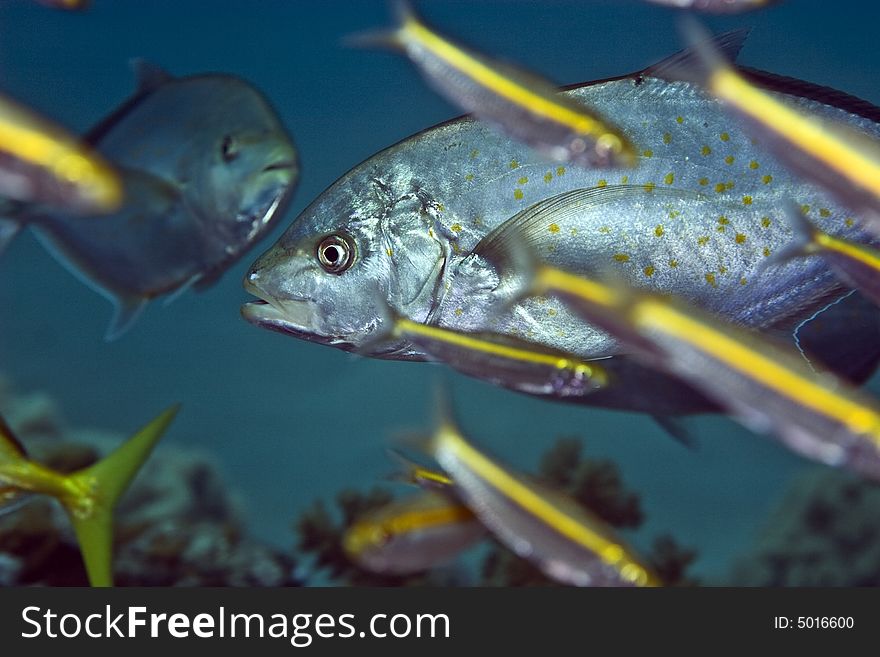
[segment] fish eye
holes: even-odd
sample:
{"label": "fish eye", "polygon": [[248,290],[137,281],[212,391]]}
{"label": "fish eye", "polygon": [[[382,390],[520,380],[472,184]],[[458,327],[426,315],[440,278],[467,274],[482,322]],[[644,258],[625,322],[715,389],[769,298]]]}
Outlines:
{"label": "fish eye", "polygon": [[224,162],[228,163],[234,160],[238,155],[238,149],[234,139],[231,135],[226,135],[221,142],[221,154]]}
{"label": "fish eye", "polygon": [[322,267],[329,273],[336,274],[340,274],[347,270],[353,263],[355,258],[355,246],[353,241],[348,235],[332,234],[322,239],[317,248],[317,257]]}

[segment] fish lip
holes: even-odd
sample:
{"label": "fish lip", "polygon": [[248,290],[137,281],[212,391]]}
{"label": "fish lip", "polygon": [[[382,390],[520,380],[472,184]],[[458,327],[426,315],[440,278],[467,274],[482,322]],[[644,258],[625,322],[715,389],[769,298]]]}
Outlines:
{"label": "fish lip", "polygon": [[[299,304],[306,306],[313,304],[308,300],[292,300],[280,302],[271,298],[261,298],[243,304],[240,309],[240,313],[245,320],[257,327],[291,336],[311,342],[335,346],[340,346],[347,343],[336,338],[322,335],[309,327],[291,320],[284,305]],[[249,292],[259,297],[265,297],[251,282],[247,281],[244,286]]]}

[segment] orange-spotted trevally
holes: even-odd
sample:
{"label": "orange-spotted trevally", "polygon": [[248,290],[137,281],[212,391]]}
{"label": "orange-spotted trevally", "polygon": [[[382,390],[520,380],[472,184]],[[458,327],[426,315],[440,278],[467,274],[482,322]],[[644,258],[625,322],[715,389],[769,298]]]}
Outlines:
{"label": "orange-spotted trevally", "polygon": [[451,496],[426,490],[385,505],[357,519],[343,535],[343,548],[350,559],[371,572],[403,575],[427,570],[447,562],[485,536],[486,530],[469,508]]}
{"label": "orange-spotted trevally", "polygon": [[[880,137],[870,127],[825,114],[806,103],[790,104],[758,87],[746,76],[735,70],[695,21],[684,21],[683,30],[693,46],[695,57],[669,68],[672,76],[678,75],[694,79],[723,102],[725,107],[741,120],[750,134],[757,139],[787,167],[805,179],[823,187],[842,204],[850,209],[876,236],[880,236]],[[830,103],[839,95],[827,88],[823,93]]]}
{"label": "orange-spotted trevally", "polygon": [[113,511],[117,503],[177,413],[176,405],[162,413],[110,454],[90,467],[70,474],[64,474],[29,459],[24,449],[5,422],[0,417],[0,504],[9,503],[23,494],[38,494],[51,496],[59,501],[72,522],[82,553],[90,583],[94,586],[112,586]]}
{"label": "orange-spotted trevally", "polygon": [[[292,336],[379,358],[421,361],[435,358],[404,335],[390,342],[375,339],[389,333],[387,308],[411,321],[461,332],[504,336],[571,355],[579,361],[597,362],[608,374],[609,384],[566,400],[662,415],[717,410],[719,405],[689,385],[645,367],[627,354],[618,340],[552,297],[527,298],[511,305],[526,275],[497,255],[509,241],[527,233],[530,246],[546,263],[583,274],[607,269],[629,284],[676,296],[738,324],[793,337],[841,375],[863,381],[875,367],[878,355],[878,312],[854,296],[833,305],[851,291],[821,258],[798,260],[781,269],[762,269],[761,263],[792,240],[783,212],[789,198],[807,206],[818,227],[850,240],[871,242],[859,224],[846,221],[852,212],[826,192],[795,175],[739,125],[722,104],[693,82],[665,80],[668,65],[694,56],[692,52],[630,75],[583,84],[566,92],[614,120],[640,149],[637,168],[591,169],[550,164],[526,146],[468,117],[431,128],[378,153],[342,176],[301,213],[273,247],[254,263],[244,282],[247,291],[261,299],[242,308],[247,321]],[[748,72],[749,79],[780,101],[880,137],[880,109],[842,94],[764,73]],[[721,37],[718,44],[732,57],[744,37],[738,32]],[[470,373],[492,381],[497,373]]]}
{"label": "orange-spotted trevally", "polygon": [[398,0],[394,4],[401,25],[395,30],[351,38],[352,43],[388,45],[404,51],[432,87],[451,102],[477,117],[489,122],[506,134],[530,146],[551,159],[590,167],[632,166],[637,162],[635,146],[613,123],[576,97],[562,94],[549,82],[508,64],[497,61],[456,43],[433,30],[420,20],[405,0]]}
{"label": "orange-spotted trevally", "polygon": [[449,413],[444,412],[436,429],[426,444],[427,451],[453,480],[456,493],[491,531],[496,538],[521,557],[532,561],[549,577],[566,584],[578,586],[656,586],[660,584],[656,575],[614,532],[604,521],[588,512],[571,498],[537,481],[513,471],[474,447],[461,433]]}
{"label": "orange-spotted trevally", "polygon": [[285,207],[298,176],[297,154],[287,133],[267,99],[246,81],[224,74],[205,74],[175,79],[155,67],[140,63],[138,92],[88,134],[85,141],[117,168],[122,176],[125,201],[118,210],[97,220],[26,206],[0,221],[0,234],[7,242],[21,225],[31,225],[42,240],[72,271],[112,300],[117,309],[107,334],[109,339],[118,336],[130,326],[148,300],[194,286],[197,290],[209,285],[269,231]]}
{"label": "orange-spotted trevally", "polygon": [[634,355],[647,364],[679,377],[712,398],[739,421],[756,432],[772,433],[794,452],[828,465],[848,468],[880,481],[880,402],[811,362],[803,354],[747,329],[728,323],[682,301],[593,278],[577,276],[538,264],[530,290],[540,294],[550,293],[560,295],[588,320],[616,335]]}
{"label": "orange-spotted trevally", "polygon": [[122,183],[116,171],[101,157],[66,131],[13,100],[0,96],[0,196],[17,201],[43,204],[79,213],[104,213],[117,210],[122,201]]}

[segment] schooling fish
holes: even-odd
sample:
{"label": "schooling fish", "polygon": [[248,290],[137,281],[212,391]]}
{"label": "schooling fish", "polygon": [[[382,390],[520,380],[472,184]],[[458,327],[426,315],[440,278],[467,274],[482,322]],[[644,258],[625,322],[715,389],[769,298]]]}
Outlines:
{"label": "schooling fish", "polygon": [[360,566],[372,572],[403,575],[427,570],[447,562],[485,536],[486,530],[469,508],[449,496],[430,491],[422,491],[412,496],[394,501],[358,519],[347,531],[343,538],[343,547],[347,555]]}
{"label": "schooling fish", "polygon": [[122,201],[122,184],[116,171],[101,157],[74,136],[11,99],[0,96],[0,196],[17,201],[43,204],[78,213],[105,213],[118,209]]}
{"label": "schooling fish", "polygon": [[126,201],[119,210],[96,221],[56,212],[32,211],[28,209],[8,220],[0,219],[0,237],[6,221],[7,239],[11,237],[10,225],[30,224],[48,247],[79,276],[112,300],[117,309],[106,337],[111,340],[127,330],[150,299],[194,286],[199,290],[211,284],[272,228],[286,205],[298,176],[297,154],[281,122],[265,98],[247,82],[228,75],[208,74],[177,78],[140,62],[137,66],[140,81],[138,93],[89,133],[85,140],[121,171]]}
{"label": "schooling fish", "polygon": [[530,394],[560,397],[575,397],[588,394],[608,384],[607,374],[599,363],[582,361],[567,354],[506,336],[463,332],[420,323],[401,317],[395,317],[390,320],[393,327],[386,339],[393,343],[404,339],[435,359],[465,374],[481,377],[499,385]]}
{"label": "schooling fish", "polygon": [[818,255],[828,262],[838,275],[849,284],[858,289],[876,303],[880,305],[880,250],[831,235],[818,229],[801,213],[800,208],[792,206],[788,208],[787,216],[795,231],[795,239],[786,247],[777,252],[767,260],[767,266],[777,265],[796,258]]}
{"label": "schooling fish", "polygon": [[407,2],[400,0],[394,4],[401,26],[392,31],[354,37],[351,42],[364,45],[385,45],[401,49],[419,69],[430,86],[458,107],[492,124],[502,132],[554,160],[589,167],[634,166],[637,160],[635,148],[624,133],[610,121],[576,97],[561,94],[555,86],[535,75],[498,61],[457,44],[434,31],[420,20]]}
{"label": "schooling fish", "polygon": [[[802,177],[823,187],[843,205],[850,208],[876,236],[880,237],[880,141],[876,130],[868,126],[814,111],[813,107],[805,103],[792,105],[760,89],[733,68],[696,23],[684,22],[684,28],[697,56],[688,63],[669,67],[669,75],[693,78],[724,103],[726,108],[742,120],[748,132],[771,152],[787,167]],[[825,97],[832,103],[836,92],[825,89]]]}
{"label": "schooling fish", "polygon": [[69,516],[82,552],[89,580],[92,586],[112,586],[112,568],[113,511],[118,501],[176,414],[178,407],[174,406],[162,413],[110,454],[92,466],[70,474],[61,473],[29,459],[23,448],[5,422],[0,418],[0,501],[12,499],[15,494],[43,494],[56,498]]}
{"label": "schooling fish", "polygon": [[549,577],[566,584],[580,586],[658,586],[659,579],[615,533],[605,522],[589,513],[569,497],[538,482],[515,473],[478,450],[468,442],[450,417],[446,415],[428,442],[428,452],[452,478],[458,495],[490,530],[496,538],[520,556],[533,562]]}
{"label": "schooling fish", "polygon": [[803,354],[749,330],[730,324],[683,302],[625,286],[609,284],[593,278],[579,277],[550,267],[538,266],[531,289],[540,294],[551,293],[563,296],[584,318],[616,335],[643,362],[681,378],[713,399],[743,424],[757,432],[775,434],[790,450],[827,465],[849,468],[880,481],[880,405],[876,400],[830,373],[815,369]]}
{"label": "schooling fish", "polygon": [[766,7],[777,3],[780,0],[646,0],[649,2],[670,7],[700,11],[708,13],[721,14],[732,14],[750,11]]}
{"label": "schooling fish", "polygon": [[[814,353],[847,377],[853,361],[836,357],[837,346],[862,344],[861,374],[872,370],[878,356],[877,324],[833,320],[850,300],[829,306],[850,291],[820,258],[799,260],[780,270],[761,270],[760,263],[792,239],[781,209],[790,198],[808,207],[818,226],[848,239],[871,243],[859,226],[846,223],[850,213],[826,193],[794,175],[739,127],[720,103],[693,83],[657,77],[669,61],[631,75],[585,84],[566,93],[613,117],[642,148],[637,169],[596,170],[550,165],[527,148],[468,118],[448,122],[400,142],[352,169],[315,200],[246,275],[244,288],[261,299],[242,310],[247,321],[300,338],[385,359],[434,360],[431,355],[402,336],[393,347],[383,342],[373,352],[364,347],[389,332],[386,308],[414,322],[458,331],[501,335],[569,354],[579,361],[601,360],[611,383],[574,401],[663,415],[719,409],[716,403],[684,383],[646,368],[623,353],[617,340],[552,298],[532,298],[510,305],[525,275],[495,256],[503,245],[527,232],[531,247],[549,264],[580,273],[608,269],[627,283],[678,296],[728,320],[757,329],[812,335]],[[807,84],[753,72],[752,79],[785,90],[771,93],[778,100],[880,137],[880,108]],[[731,55],[738,49],[744,35],[735,32],[719,40]],[[672,59],[679,63],[694,55],[683,52]]]}

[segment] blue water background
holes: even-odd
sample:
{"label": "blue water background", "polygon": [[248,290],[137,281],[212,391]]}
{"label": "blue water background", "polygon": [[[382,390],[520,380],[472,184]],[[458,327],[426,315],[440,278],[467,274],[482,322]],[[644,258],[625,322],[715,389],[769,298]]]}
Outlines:
{"label": "blue water background", "polygon": [[[185,405],[167,440],[210,450],[221,460],[230,485],[245,495],[251,530],[281,547],[292,544],[291,521],[316,498],[329,498],[344,485],[367,489],[391,469],[383,449],[395,431],[430,426],[432,390],[439,377],[451,382],[459,415],[471,438],[519,468],[534,471],[541,453],[560,435],[582,436],[588,454],[615,460],[629,486],[641,494],[648,521],[632,540],[642,547],[663,531],[700,550],[697,572],[712,579],[723,576],[732,557],[747,547],[789,479],[806,464],[764,437],[758,437],[719,417],[694,421],[700,449],[688,452],[642,416],[549,403],[520,396],[453,374],[441,366],[373,361],[257,329],[240,320],[241,280],[247,268],[309,202],[352,166],[404,137],[458,113],[428,90],[407,61],[389,54],[344,49],[342,36],[391,23],[387,4],[380,1],[208,0],[99,0],[84,14],[62,14],[23,0],[0,3],[0,89],[78,131],[86,130],[129,95],[134,85],[127,61],[141,56],[181,75],[212,71],[232,72],[249,79],[270,97],[293,136],[301,156],[302,178],[291,208],[275,232],[206,293],[189,293],[168,307],[154,303],[131,332],[111,345],[101,340],[112,310],[104,299],[69,275],[27,233],[0,259],[0,369],[25,389],[46,390],[59,401],[70,424],[132,431],[173,400]],[[525,64],[564,85],[641,69],[679,48],[674,12],[635,1],[476,2],[421,1],[418,8],[436,26],[487,51]],[[743,17],[708,21],[716,31],[746,25],[755,27],[739,60],[744,64],[832,86],[879,104],[877,27],[880,10],[873,2],[792,0],[776,8]]]}

